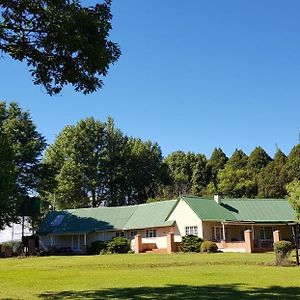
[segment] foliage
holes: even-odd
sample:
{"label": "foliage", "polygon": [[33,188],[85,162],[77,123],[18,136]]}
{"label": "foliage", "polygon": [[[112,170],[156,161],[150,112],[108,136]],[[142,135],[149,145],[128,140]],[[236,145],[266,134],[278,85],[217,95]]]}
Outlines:
{"label": "foliage", "polygon": [[235,169],[241,169],[246,167],[247,165],[248,160],[248,156],[240,149],[236,149],[226,164],[231,166]]}
{"label": "foliage", "polygon": [[200,247],[201,252],[214,253],[218,252],[218,247],[215,242],[209,241],[203,241]]}
{"label": "foliage", "polygon": [[114,239],[109,242],[108,242],[107,246],[107,250],[112,253],[128,253],[128,252],[130,249],[130,245],[129,241],[125,238],[121,237],[115,237]]}
{"label": "foliage", "polygon": [[43,85],[49,95],[58,94],[67,83],[74,86],[76,91],[81,91],[86,94],[93,92],[102,87],[103,83],[99,76],[105,76],[108,71],[109,65],[115,62],[120,56],[120,50],[118,45],[108,40],[108,34],[112,27],[110,22],[112,17],[110,10],[111,1],[107,0],[101,4],[97,4],[93,7],[82,7],[78,0],[59,0],[55,1],[49,0],[28,0],[24,1],[14,0],[2,0],[0,6],[2,10],[2,17],[0,21],[0,50],[9,55],[15,60],[26,61],[32,75],[34,84]]}
{"label": "foliage", "polygon": [[106,124],[91,118],[85,120],[81,120],[77,125],[65,127],[54,143],[47,149],[44,162],[47,170],[53,170],[51,185],[48,178],[44,190],[44,198],[48,198],[55,193],[57,207],[81,207],[90,205],[94,207],[99,205],[114,206],[139,203],[143,203],[149,198],[154,196],[159,183],[163,167],[161,150],[157,144],[126,137],[119,129],[115,128],[113,120],[109,117]]}
{"label": "foliage", "polygon": [[203,191],[209,180],[209,173],[207,167],[207,160],[204,155],[191,152],[184,153],[183,151],[175,151],[165,158],[165,162],[168,167],[169,174],[171,179],[171,184],[173,192],[169,197],[177,196],[180,194],[185,194],[192,193],[196,195],[202,195]]}
{"label": "foliage", "polygon": [[208,161],[207,166],[210,171],[211,177],[211,182],[213,183],[214,187],[214,193],[218,193],[218,172],[224,168],[226,163],[227,163],[228,159],[227,157],[221,148],[215,148],[209,160]]}
{"label": "foliage", "polygon": [[293,181],[295,179],[299,179],[300,181],[300,144],[294,146],[288,156],[286,162],[286,168],[288,176],[289,181]]}
{"label": "foliage", "polygon": [[200,248],[203,241],[202,239],[197,236],[193,235],[186,235],[182,237],[182,241],[180,245],[180,250],[183,252],[200,252]]}
{"label": "foliage", "polygon": [[260,170],[268,165],[272,160],[271,158],[265,151],[262,147],[256,147],[250,154],[248,159],[247,168],[255,173],[259,173]]}
{"label": "foliage", "polygon": [[0,228],[14,219],[17,213],[18,206],[24,201],[36,194],[43,174],[41,162],[41,156],[46,145],[44,137],[37,132],[35,124],[32,121],[28,112],[23,112],[16,102],[8,105],[4,102],[0,102],[0,163],[1,167],[0,174],[0,204],[2,208],[0,210]]}
{"label": "foliage", "polygon": [[100,241],[95,241],[91,243],[91,247],[90,247],[88,252],[90,252],[88,253],[92,255],[101,254],[99,253],[103,250],[107,250],[107,242],[102,241],[98,240]]}
{"label": "foliage", "polygon": [[285,164],[286,162],[286,157],[282,151],[278,149],[275,155],[274,160],[261,170],[257,177],[258,189],[258,196],[262,198],[284,198],[286,195],[286,191],[285,187],[288,182],[288,176]]}
{"label": "foliage", "polygon": [[219,189],[219,193],[226,196],[234,198],[251,197],[255,196],[255,183],[251,174],[248,170],[244,169],[236,169],[232,166],[230,164],[226,164],[225,168],[218,173]]}
{"label": "foliage", "polygon": [[300,222],[300,180],[298,179],[294,179],[292,182],[287,185],[288,199],[291,205],[295,212],[295,221]]}
{"label": "foliage", "polygon": [[289,241],[282,240],[275,243],[274,244],[274,251],[276,255],[276,264],[280,265],[287,264],[289,255],[291,252],[293,248],[293,244]]}

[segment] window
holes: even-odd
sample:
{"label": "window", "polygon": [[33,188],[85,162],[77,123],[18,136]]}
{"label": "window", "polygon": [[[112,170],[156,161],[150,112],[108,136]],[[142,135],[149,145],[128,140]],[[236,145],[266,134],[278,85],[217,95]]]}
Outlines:
{"label": "window", "polygon": [[273,231],[272,227],[260,227],[260,239],[263,240],[273,240]]}
{"label": "window", "polygon": [[156,230],[154,229],[147,229],[146,232],[146,237],[149,238],[156,237]]}
{"label": "window", "polygon": [[130,235],[131,237],[135,237],[136,233],[137,235],[137,230],[132,230],[131,232],[130,230]]}
{"label": "window", "polygon": [[116,237],[125,237],[125,233],[122,231],[117,231],[115,234]]}
{"label": "window", "polygon": [[185,229],[185,234],[188,235],[194,235],[198,236],[198,226],[186,226]]}
{"label": "window", "polygon": [[223,231],[222,227],[217,226],[213,226],[215,227],[212,227],[212,241],[220,242],[223,238]]}

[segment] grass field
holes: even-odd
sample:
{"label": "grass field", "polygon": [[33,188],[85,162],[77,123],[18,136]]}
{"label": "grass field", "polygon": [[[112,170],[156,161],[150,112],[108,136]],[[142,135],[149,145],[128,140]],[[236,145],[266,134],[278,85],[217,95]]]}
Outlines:
{"label": "grass field", "polygon": [[231,254],[219,253],[217,254],[190,254],[122,255],[51,257],[0,259],[0,299],[144,299],[280,299],[293,299],[300,298],[300,267],[277,267],[273,265],[274,254]]}

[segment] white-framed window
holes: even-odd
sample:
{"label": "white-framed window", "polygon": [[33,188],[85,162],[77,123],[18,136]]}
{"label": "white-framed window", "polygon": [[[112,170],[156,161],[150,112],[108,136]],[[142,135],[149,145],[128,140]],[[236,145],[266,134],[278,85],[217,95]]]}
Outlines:
{"label": "white-framed window", "polygon": [[116,233],[115,231],[115,236],[118,237],[125,237],[125,232],[121,231],[117,231]]}
{"label": "white-framed window", "polygon": [[223,230],[221,226],[215,226],[213,227],[212,228],[212,241],[219,242],[223,239]]}
{"label": "white-framed window", "polygon": [[185,234],[188,235],[193,235],[198,236],[198,226],[185,226]]}
{"label": "white-framed window", "polygon": [[131,238],[135,237],[136,233],[137,235],[137,230],[133,230],[131,231],[130,232],[130,237],[133,237]]}
{"label": "white-framed window", "polygon": [[146,237],[149,238],[156,237],[156,229],[147,229],[146,232]]}

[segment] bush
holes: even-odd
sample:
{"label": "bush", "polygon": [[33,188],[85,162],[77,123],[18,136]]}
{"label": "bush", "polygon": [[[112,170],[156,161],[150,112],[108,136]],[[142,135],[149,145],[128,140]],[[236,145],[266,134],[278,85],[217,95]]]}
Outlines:
{"label": "bush", "polygon": [[276,264],[279,265],[284,265],[289,263],[288,260],[289,255],[293,248],[293,244],[291,242],[282,240],[275,243],[274,244],[274,250],[276,257]]}
{"label": "bush", "polygon": [[13,255],[13,243],[11,242],[5,242],[7,243],[2,243],[1,246],[1,257],[12,257]]}
{"label": "bush", "polygon": [[107,251],[113,253],[128,253],[128,252],[130,249],[130,245],[129,241],[125,238],[121,237],[116,237],[107,244]]}
{"label": "bush", "polygon": [[215,242],[209,241],[204,241],[201,245],[200,250],[201,248],[201,252],[215,253],[218,252],[218,247]]}
{"label": "bush", "polygon": [[91,243],[91,247],[90,247],[88,252],[89,254],[94,255],[98,254],[103,250],[107,251],[107,242],[101,241],[95,241]]}
{"label": "bush", "polygon": [[182,241],[180,245],[180,250],[184,252],[200,252],[200,247],[203,241],[202,239],[197,236],[193,235],[187,235],[182,238]]}

